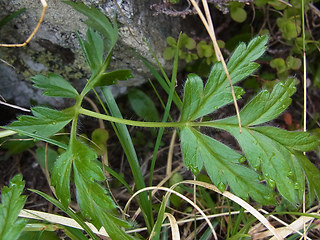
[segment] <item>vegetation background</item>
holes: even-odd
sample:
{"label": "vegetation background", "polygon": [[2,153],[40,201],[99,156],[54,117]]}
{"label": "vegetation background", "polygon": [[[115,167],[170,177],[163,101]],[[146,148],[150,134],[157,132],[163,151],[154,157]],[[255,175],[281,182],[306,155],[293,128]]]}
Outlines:
{"label": "vegetation background", "polygon": [[[39,119],[23,118],[6,128],[30,134],[2,139],[0,163],[2,196],[1,215],[10,219],[8,212],[17,214],[22,208],[50,213],[67,214],[81,223],[88,219],[97,227],[103,225],[112,239],[155,238],[170,239],[169,232],[178,231],[171,216],[179,220],[187,218],[186,223],[179,226],[181,239],[212,239],[210,224],[219,239],[262,239],[271,233],[244,209],[242,203],[212,191],[212,174],[201,171],[202,163],[192,167],[191,161],[187,164],[187,144],[181,144],[182,152],[175,137],[180,134],[180,142],[190,142],[193,136],[186,127],[177,125],[181,130],[176,134],[169,122],[166,129],[150,124],[151,128],[138,128],[147,126],[149,122],[160,122],[166,118],[178,121],[182,107],[181,119],[193,121],[195,113],[185,103],[189,92],[190,100],[197,94],[196,85],[199,80],[192,72],[205,79],[216,79],[210,72],[213,64],[218,62],[210,38],[200,28],[200,20],[195,20],[198,27],[180,35],[167,37],[167,48],[163,53],[164,58],[173,62],[172,76],[159,72],[142,58],[157,80],[139,88],[130,89],[127,96],[117,99],[118,106],[107,90],[101,91],[108,104],[103,104],[116,119],[100,116],[99,112],[104,110],[99,101],[84,97],[93,88],[112,84],[130,78],[130,71],[126,70],[105,73],[111,59],[112,50],[117,41],[116,24],[108,20],[96,10],[69,1],[69,4],[90,18],[87,24],[90,28],[85,39],[78,37],[92,74],[81,95],[68,83],[58,75],[36,76],[32,78],[35,86],[46,91],[47,95],[73,98],[83,115],[74,114],[73,109],[65,111],[52,111],[44,107],[33,108],[33,115]],[[219,46],[225,58],[230,60],[232,54],[242,41],[248,44],[257,35],[269,35],[268,43],[264,38],[255,39],[262,47],[240,51],[239,59],[244,59],[253,52],[252,62],[258,59],[259,69],[255,64],[249,75],[239,86],[247,92],[239,102],[240,109],[257,93],[261,95],[261,88],[275,94],[282,80],[294,88],[294,81],[288,77],[295,76],[297,91],[289,108],[276,119],[270,118],[268,124],[292,131],[303,130],[303,49],[307,56],[306,68],[308,97],[307,122],[308,130],[313,133],[312,152],[307,153],[308,158],[319,168],[319,91],[320,84],[319,57],[320,19],[317,1],[289,1],[255,1],[250,3],[234,2],[221,2],[211,6]],[[272,189],[276,186],[280,194],[273,198],[273,202],[265,205],[261,212],[274,212],[281,216],[281,220],[268,217],[270,225],[277,228],[277,235],[289,230],[288,239],[299,239],[302,235],[293,230],[283,229],[277,225],[283,222],[299,224],[295,230],[308,232],[308,239],[319,239],[318,202],[314,199],[318,191],[316,186],[311,186],[301,206],[293,204],[287,192],[272,178],[265,175],[259,180]],[[85,233],[47,220],[42,222],[33,220],[26,222],[12,218],[15,224],[12,239],[18,238],[22,229],[21,239],[62,239],[77,239],[98,238],[89,228]],[[169,187],[184,180],[192,180],[196,177],[202,184],[196,191],[192,185],[180,185],[175,190],[182,195],[165,196],[158,193],[146,204],[147,194],[130,206],[130,224],[117,218],[117,206],[120,213],[135,191],[132,186],[142,189],[146,186],[165,185]],[[187,2],[177,0],[162,2],[151,7],[155,14],[165,14],[172,16],[198,18],[193,7]],[[222,131],[205,126],[204,133],[235,149],[240,163],[248,164],[245,159],[239,158],[240,146],[230,134],[237,136],[233,129]],[[216,182],[217,191],[232,190],[258,209],[262,208],[261,202],[254,193],[245,194],[233,187],[229,179]],[[65,166],[55,162],[57,158],[62,162],[74,157],[73,176],[70,183],[71,191],[65,191],[64,186],[66,180],[60,181],[58,176]],[[234,106],[228,105],[211,114],[207,109],[209,116],[199,115],[201,122],[234,116]],[[183,202],[183,195],[204,209],[205,214],[216,216],[207,221],[197,221],[196,208]],[[123,233],[120,228],[139,230],[145,226],[150,231],[128,235]],[[136,126],[123,129],[123,119],[139,119],[142,123],[126,122]],[[170,220],[172,230],[166,227],[159,231],[164,215]],[[8,240],[6,222],[0,222],[2,238]],[[57,120],[46,123],[48,128],[40,120],[42,115]],[[299,145],[293,145],[297,151],[308,151],[295,137]],[[35,133],[35,125],[26,126],[26,121],[32,119],[39,125]],[[177,73],[178,57],[186,67]],[[6,210],[10,199],[16,203],[11,211]],[[136,210],[139,206],[145,214],[135,218]],[[90,165],[81,160],[83,156],[90,157]],[[314,184],[318,179],[318,173],[313,168]],[[76,211],[82,209],[82,214],[75,215],[67,206]],[[34,140],[41,137],[53,145]],[[193,129],[203,129],[195,120]],[[133,167],[132,162],[136,157],[138,166]],[[224,152],[231,159],[232,155],[229,150]],[[28,189],[37,189],[30,192],[24,189],[24,183]],[[62,86],[64,90],[59,93],[56,88]],[[307,210],[315,215],[301,214]],[[263,44],[267,42],[267,48],[264,54]],[[187,167],[194,171],[189,171],[184,167],[183,158]],[[169,116],[170,102],[174,103]],[[20,194],[28,195],[27,202]],[[101,29],[101,21],[108,31]],[[102,123],[102,119],[116,123]],[[92,114],[82,109],[93,109]],[[288,104],[293,91],[286,99]],[[54,192],[48,182],[56,187]],[[52,198],[56,193],[59,201]],[[97,186],[95,180],[103,182]],[[236,137],[244,151],[241,141]],[[304,226],[303,221],[311,224]],[[178,101],[184,97],[184,103]],[[166,199],[170,205],[164,205]],[[72,119],[72,126],[67,125]],[[94,157],[99,156],[99,163]],[[5,187],[12,180],[9,188]],[[229,13],[221,15],[221,11]],[[281,114],[279,110],[274,116]],[[262,169],[254,169],[261,173]],[[9,20],[3,19],[2,24]],[[220,15],[221,20],[214,15]],[[218,219],[215,214],[221,214]],[[248,194],[255,200],[249,199]],[[188,91],[188,84],[192,85]]]}

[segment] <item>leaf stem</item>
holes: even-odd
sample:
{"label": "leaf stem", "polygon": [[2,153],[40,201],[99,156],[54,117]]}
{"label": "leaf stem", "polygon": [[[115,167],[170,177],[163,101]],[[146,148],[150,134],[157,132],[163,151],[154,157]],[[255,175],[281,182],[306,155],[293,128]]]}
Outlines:
{"label": "leaf stem", "polygon": [[225,125],[224,123],[219,123],[214,121],[196,122],[180,122],[182,121],[176,122],[147,122],[131,120],[124,119],[106,115],[98,113],[82,108],[80,108],[79,113],[88,116],[101,119],[112,122],[117,123],[124,124],[132,126],[140,127],[155,128],[164,128],[162,127],[171,128],[193,127],[211,127]]}
{"label": "leaf stem", "polygon": [[158,128],[163,127],[182,127],[186,125],[186,123],[178,122],[148,122],[138,121],[123,119],[115,117],[109,116],[91,111],[83,108],[80,108],[79,113],[83,114],[84,115],[102,119],[107,121],[124,124],[132,126],[143,127],[147,127],[151,128],[156,127]]}

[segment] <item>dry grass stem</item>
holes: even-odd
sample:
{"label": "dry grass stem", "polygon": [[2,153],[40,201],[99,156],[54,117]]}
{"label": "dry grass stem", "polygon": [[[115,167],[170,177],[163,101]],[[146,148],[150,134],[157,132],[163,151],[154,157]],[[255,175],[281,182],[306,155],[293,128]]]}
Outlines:
{"label": "dry grass stem", "polygon": [[24,43],[20,44],[0,44],[0,47],[23,47],[27,45],[31,40],[37,32],[40,27],[45,15],[48,4],[47,4],[46,0],[40,0],[43,8],[42,11],[40,18],[34,30],[33,31]]}

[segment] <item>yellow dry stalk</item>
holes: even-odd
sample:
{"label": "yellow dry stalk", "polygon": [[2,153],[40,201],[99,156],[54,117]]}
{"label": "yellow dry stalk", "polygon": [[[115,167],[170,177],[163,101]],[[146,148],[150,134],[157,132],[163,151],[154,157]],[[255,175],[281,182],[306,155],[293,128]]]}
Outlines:
{"label": "yellow dry stalk", "polygon": [[216,38],[213,24],[211,16],[208,5],[207,0],[202,0],[202,3],[204,8],[205,14],[203,14],[198,4],[195,0],[190,0],[191,3],[197,12],[210,37],[212,41],[217,59],[219,61],[220,61],[223,67],[230,86],[231,91],[234,104],[238,121],[240,134],[242,131],[241,122],[238,104],[237,105],[237,100],[235,94],[230,76],[227,66],[220,49],[217,42]]}
{"label": "yellow dry stalk", "polygon": [[37,32],[40,26],[43,21],[46,11],[48,5],[46,0],[40,0],[43,8],[42,11],[40,18],[34,30],[33,31],[24,43],[18,44],[0,44],[0,47],[23,47],[27,45],[31,40]]}

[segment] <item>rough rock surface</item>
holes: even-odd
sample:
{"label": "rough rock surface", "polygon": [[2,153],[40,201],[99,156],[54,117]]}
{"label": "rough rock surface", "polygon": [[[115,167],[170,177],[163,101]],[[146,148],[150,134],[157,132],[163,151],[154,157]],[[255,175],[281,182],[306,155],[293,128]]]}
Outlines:
{"label": "rough rock surface", "polygon": [[[30,106],[30,98],[39,103],[49,102],[49,98],[42,96],[40,92],[31,87],[30,77],[37,74],[46,74],[50,72],[60,74],[70,81],[77,89],[82,87],[89,75],[89,70],[82,55],[75,32],[77,29],[83,37],[87,28],[83,21],[87,18],[59,0],[48,0],[48,7],[44,21],[35,37],[25,48],[0,48],[0,58],[10,63],[13,67],[0,62],[0,96],[21,106]],[[124,82],[120,82],[115,90],[115,95],[126,90],[123,86],[139,85],[151,76],[149,72],[135,56],[132,49],[153,62],[153,60],[143,39],[147,40],[155,51],[160,60],[167,70],[171,67],[162,60],[161,54],[166,44],[165,40],[167,36],[177,36],[181,28],[181,18],[162,15],[154,16],[154,12],[150,8],[151,4],[159,3],[159,0],[116,0],[122,10],[122,14],[119,13],[113,0],[81,0],[86,4],[95,6],[110,17],[116,14],[119,25],[120,38],[114,52],[114,57],[111,69],[131,69],[135,78]],[[42,8],[40,1],[36,0],[18,0],[12,1],[0,0],[0,19],[8,14],[23,8],[27,8],[24,13],[0,29],[0,43],[22,43],[27,38],[34,28],[40,16]],[[49,103],[60,107],[64,102],[60,99],[53,99]],[[128,24],[134,36],[134,39],[128,30]]]}

